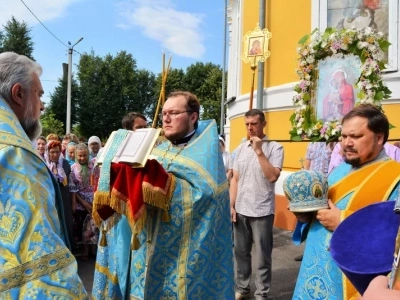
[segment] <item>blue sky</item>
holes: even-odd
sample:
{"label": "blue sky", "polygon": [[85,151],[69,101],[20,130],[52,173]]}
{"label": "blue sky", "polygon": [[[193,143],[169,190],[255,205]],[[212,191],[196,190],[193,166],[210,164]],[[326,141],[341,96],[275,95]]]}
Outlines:
{"label": "blue sky", "polygon": [[[136,60],[139,68],[144,68],[156,73],[160,72],[162,67],[162,51],[166,53],[167,58],[172,55],[172,68],[185,68],[196,61],[209,62],[222,65],[223,43],[224,0],[204,0],[200,1],[186,0],[22,0],[48,29],[66,45],[69,40],[73,45],[81,37],[85,38],[74,48],[81,53],[93,51],[98,55],[115,54],[122,50],[131,53]],[[68,61],[67,48],[49,33],[33,16],[20,0],[0,0],[0,23],[5,24],[13,15],[20,21],[24,19],[32,29],[31,34],[35,45],[33,55],[35,60],[43,66],[42,83],[45,90],[45,94],[42,100],[48,103],[50,95],[57,85],[57,79],[62,76],[62,64]],[[80,54],[74,54],[73,59],[73,65],[78,63]]]}

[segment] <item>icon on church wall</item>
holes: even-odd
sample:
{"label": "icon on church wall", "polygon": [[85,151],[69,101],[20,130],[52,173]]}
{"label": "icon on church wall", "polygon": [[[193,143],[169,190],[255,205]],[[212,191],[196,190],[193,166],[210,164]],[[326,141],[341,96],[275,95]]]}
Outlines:
{"label": "icon on church wall", "polygon": [[321,119],[325,122],[330,121],[341,120],[346,114],[352,110],[356,101],[358,90],[355,85],[361,73],[361,62],[359,57],[352,55],[347,55],[342,58],[329,57],[319,62],[318,67],[317,89],[316,96],[316,105],[317,119]]}
{"label": "icon on church wall", "polygon": [[263,50],[264,41],[264,37],[253,37],[249,39],[249,43],[248,56],[262,55],[264,51]]}
{"label": "icon on church wall", "polygon": [[399,9],[399,0],[319,0],[327,10],[321,13],[321,17],[320,26],[339,29],[366,28],[370,28],[374,31],[382,33],[391,43],[389,50],[385,55],[387,62],[387,68],[381,71],[398,71],[398,65],[397,55],[398,49],[398,37],[399,29],[397,13]]}
{"label": "icon on church wall", "polygon": [[268,49],[269,44],[269,40],[272,35],[267,28],[261,29],[257,23],[256,28],[252,31],[247,32],[244,38],[243,42],[244,44],[242,56],[242,60],[246,63],[250,62],[254,65],[259,61],[263,62],[269,57],[271,53]]}
{"label": "icon on church wall", "polygon": [[361,28],[369,27],[377,31],[380,31],[386,35],[389,33],[389,0],[328,0],[327,3],[328,12],[327,25],[329,27],[341,29],[345,28],[350,29],[354,27]]}

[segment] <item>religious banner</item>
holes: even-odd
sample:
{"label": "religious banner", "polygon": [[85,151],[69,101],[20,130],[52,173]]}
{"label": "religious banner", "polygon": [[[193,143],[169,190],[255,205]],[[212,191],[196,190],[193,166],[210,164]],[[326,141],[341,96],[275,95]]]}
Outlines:
{"label": "religious banner", "polygon": [[242,60],[246,63],[253,62],[251,63],[255,64],[259,61],[264,62],[271,54],[269,50],[268,51],[269,40],[273,35],[265,28],[261,30],[258,23],[253,31],[248,31],[244,37],[244,48],[242,56]]}
{"label": "religious banner", "polygon": [[269,39],[273,36],[266,28],[262,29],[260,28],[258,22],[257,25],[253,31],[248,31],[244,37],[244,45],[243,49],[242,60],[246,63],[251,62],[252,78],[251,82],[249,108],[250,109],[254,108],[253,107],[254,84],[255,78],[255,71],[257,67],[257,62],[264,62],[271,54],[269,50],[268,51]]}

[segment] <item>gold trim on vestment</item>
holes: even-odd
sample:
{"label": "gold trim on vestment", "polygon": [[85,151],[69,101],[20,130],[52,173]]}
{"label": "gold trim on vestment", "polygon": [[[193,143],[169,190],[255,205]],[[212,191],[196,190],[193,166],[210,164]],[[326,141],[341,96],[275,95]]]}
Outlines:
{"label": "gold trim on vestment", "polygon": [[[396,184],[400,179],[400,165],[398,162],[391,160],[386,160],[384,161],[379,161],[371,164],[351,173],[335,184],[329,189],[328,196],[335,204],[352,192],[353,193],[345,209],[342,210],[340,216],[341,221],[342,221],[356,211],[370,204],[387,200]],[[360,296],[355,288],[342,272],[343,292],[343,298],[347,300],[357,299]]]}
{"label": "gold trim on vestment", "polygon": [[106,276],[114,285],[118,285],[119,283],[118,276],[116,275],[111,274],[108,268],[100,265],[96,262],[95,265],[95,269],[100,273]]}
{"label": "gold trim on vestment", "polygon": [[182,186],[181,196],[183,209],[182,211],[183,215],[182,222],[183,222],[182,227],[181,241],[179,249],[178,263],[178,268],[177,289],[178,299],[184,300],[187,299],[187,276],[186,278],[187,271],[190,242],[192,222],[193,218],[192,214],[193,210],[193,201],[191,192],[191,188],[188,182],[182,180],[181,186]]}
{"label": "gold trim on vestment", "polygon": [[379,161],[352,172],[348,175],[344,177],[329,188],[328,194],[328,198],[332,200],[332,202],[336,204],[336,203],[355,190],[368,175],[374,170],[375,170],[378,165],[384,163],[384,161]]}
{"label": "gold trim on vestment", "polygon": [[39,278],[43,276],[48,275],[61,269],[76,261],[74,257],[66,247],[58,251],[43,256],[37,259],[19,265],[13,268],[4,271],[0,273],[0,292],[3,292],[18,286],[21,286],[28,282]]}

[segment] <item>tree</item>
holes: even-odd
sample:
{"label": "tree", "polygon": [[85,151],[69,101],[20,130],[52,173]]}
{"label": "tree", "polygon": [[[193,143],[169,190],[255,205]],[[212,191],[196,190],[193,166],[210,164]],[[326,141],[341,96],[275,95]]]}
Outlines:
{"label": "tree", "polygon": [[198,63],[190,65],[186,70],[184,81],[187,90],[195,94],[199,99],[201,107],[201,119],[215,119],[219,128],[220,123],[221,105],[222,81],[222,70],[220,66],[210,63],[202,63],[198,62]]}
{"label": "tree", "polygon": [[[179,90],[186,90],[184,82],[185,72],[181,69],[170,69],[167,78],[165,89],[165,94],[167,98],[172,91]],[[153,104],[150,108],[150,118],[153,119],[158,102],[159,96],[161,91],[162,77],[161,71],[155,80],[155,84],[152,87],[155,99]],[[158,120],[158,125],[161,126],[160,120]],[[159,111],[161,113],[161,107]]]}
{"label": "tree", "polygon": [[220,123],[221,111],[221,104],[222,82],[222,70],[218,67],[217,67],[210,70],[207,77],[204,81],[198,92],[199,92],[201,99],[202,112],[201,117],[203,119],[215,119],[219,128]]}
{"label": "tree", "polygon": [[121,128],[121,120],[126,113],[132,111],[145,112],[154,100],[152,95],[152,91],[147,88],[154,83],[154,74],[145,70],[138,70],[135,59],[129,54],[124,51],[119,52],[115,57],[109,54],[102,58],[98,56],[97,57],[93,51],[89,54],[85,53],[81,57],[78,67],[78,76],[80,84],[80,98],[78,114],[78,120],[81,132],[84,136],[96,135],[103,139],[109,136],[112,131]]}
{"label": "tree", "polygon": [[4,32],[0,38],[0,43],[1,51],[5,52],[9,51],[24,55],[32,59],[34,59],[32,55],[33,49],[34,44],[30,35],[31,29],[25,21],[19,22],[12,16],[11,20],[7,21],[6,25],[3,26]]}
{"label": "tree", "polygon": [[[63,123],[63,127],[64,131],[62,132],[66,132],[66,122],[67,100],[67,78],[62,78],[64,79],[59,79],[59,85],[55,88],[54,93],[50,93],[50,102],[48,106],[47,111],[53,114],[55,119]],[[71,85],[71,121],[72,127],[77,121],[78,104],[79,94],[79,86],[74,78],[72,78]]]}
{"label": "tree", "polygon": [[46,111],[41,115],[42,131],[42,135],[45,136],[50,135],[48,134],[52,133],[56,134],[60,136],[65,132],[64,129],[64,124],[55,118],[55,116],[52,112]]}
{"label": "tree", "polygon": [[4,52],[3,49],[3,44],[4,34],[1,30],[0,33],[0,53]]}

